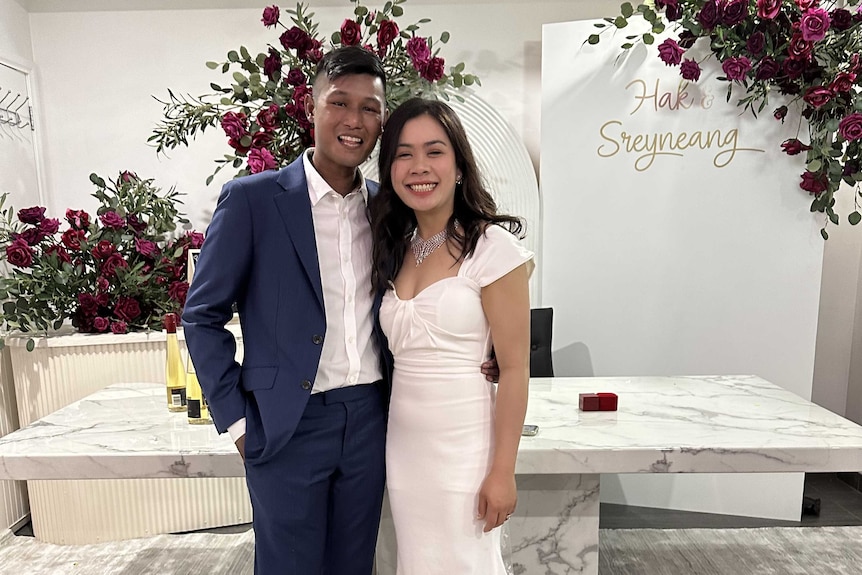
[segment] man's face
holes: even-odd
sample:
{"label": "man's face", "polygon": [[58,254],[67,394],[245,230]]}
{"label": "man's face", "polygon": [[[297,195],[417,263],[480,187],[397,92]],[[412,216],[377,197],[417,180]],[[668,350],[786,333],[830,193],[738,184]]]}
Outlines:
{"label": "man's face", "polygon": [[380,134],[385,111],[385,94],[382,79],[367,74],[344,75],[331,80],[323,75],[315,82],[313,95],[306,96],[306,110],[314,125],[315,152],[313,159],[315,167],[325,180],[329,176],[336,177],[351,172],[369,157]]}

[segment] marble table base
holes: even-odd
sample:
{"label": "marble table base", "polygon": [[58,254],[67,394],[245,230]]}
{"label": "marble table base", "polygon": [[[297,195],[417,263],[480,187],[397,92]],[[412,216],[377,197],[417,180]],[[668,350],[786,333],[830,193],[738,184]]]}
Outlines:
{"label": "marble table base", "polygon": [[[549,575],[570,575],[576,573],[594,575],[598,574],[599,499],[600,474],[571,475],[518,475],[518,506],[516,512],[503,528],[503,553],[507,564],[514,575],[527,575],[538,573]],[[391,514],[387,500],[384,505],[376,556],[377,575],[395,575],[396,544]]]}

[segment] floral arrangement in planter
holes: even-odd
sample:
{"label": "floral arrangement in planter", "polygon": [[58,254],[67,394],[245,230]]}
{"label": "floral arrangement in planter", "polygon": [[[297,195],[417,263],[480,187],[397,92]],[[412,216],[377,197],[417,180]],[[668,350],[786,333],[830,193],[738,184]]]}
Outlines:
{"label": "floral arrangement in planter", "polygon": [[[639,42],[650,45],[669,26],[677,33],[676,38],[667,38],[658,45],[658,57],[669,66],[678,66],[683,80],[698,81],[704,58],[714,57],[719,61],[724,75],[717,79],[729,83],[726,98],[730,101],[734,87],[741,87],[746,92],[736,103],[758,116],[769,104],[769,98],[777,93],[782,99],[769,116],[782,123],[789,118],[789,109],[798,110],[801,118],[799,135],[780,144],[784,152],[790,155],[805,154],[805,166],[799,186],[813,197],[810,210],[825,213],[826,220],[820,234],[827,240],[826,225],[839,223],[834,196],[843,183],[854,188],[854,209],[846,218],[853,225],[860,223],[860,182],[862,178],[862,98],[859,90],[862,83],[862,15],[856,7],[862,0],[834,1],[826,0],[655,0],[635,6],[628,2],[622,4],[620,15],[595,24],[601,30],[587,39],[590,44],[597,44],[606,31],[626,28],[632,16],[640,15],[651,27],[646,33],[627,35],[621,48],[629,49]],[[699,60],[690,51],[702,38],[710,50]],[[807,122],[807,134],[801,133],[802,119]]]}
{"label": "floral arrangement in planter", "polygon": [[277,4],[265,8],[262,15],[262,24],[279,32],[278,42],[268,45],[265,52],[253,54],[244,46],[228,52],[226,62],[206,62],[209,68],[226,74],[231,72],[231,85],[209,84],[216,93],[197,97],[179,96],[170,89],[168,99],[162,102],[164,116],[148,140],[160,153],[189,143],[198,133],[218,124],[224,132],[231,151],[215,161],[217,166],[207,183],[225,166],[232,165],[240,176],[287,165],[313,142],[310,122],[305,113],[303,99],[311,90],[310,79],[325,51],[342,46],[361,46],[381,57],[387,76],[387,103],[391,110],[410,97],[421,94],[446,99],[463,87],[481,83],[476,76],[464,72],[464,64],[460,63],[446,70],[445,61],[439,54],[439,46],[449,41],[449,32],[443,32],[437,39],[419,35],[419,26],[430,21],[426,18],[406,26],[398,24],[406,0],[388,0],[382,9],[370,10],[357,0],[349,0],[353,7],[352,14],[326,39],[322,38],[306,4],[298,3],[295,10],[286,10],[287,22]]}
{"label": "floral arrangement in planter", "polygon": [[153,185],[153,180],[142,179],[125,170],[115,180],[107,182],[93,173],[89,178],[97,188],[93,195],[101,203],[94,216],[82,210],[66,209],[64,225],[59,219],[46,217],[44,207],[30,207],[16,211],[5,205],[6,195],[0,196],[0,259],[5,260],[7,271],[0,279],[0,298],[3,302],[0,320],[5,328],[27,332],[59,329],[67,319],[81,332],[101,332],[124,333],[135,330],[160,329],[163,314],[181,310],[187,293],[186,268],[188,249],[202,246],[203,235],[195,231],[178,232],[177,223],[189,223],[177,210],[178,192],[172,189],[165,193]]}

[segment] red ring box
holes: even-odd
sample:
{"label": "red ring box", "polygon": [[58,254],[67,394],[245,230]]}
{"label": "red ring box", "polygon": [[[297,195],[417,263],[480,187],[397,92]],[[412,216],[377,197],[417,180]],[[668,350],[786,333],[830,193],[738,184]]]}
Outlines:
{"label": "red ring box", "polygon": [[618,405],[618,396],[613,393],[581,393],[579,396],[579,409],[582,411],[617,411]]}

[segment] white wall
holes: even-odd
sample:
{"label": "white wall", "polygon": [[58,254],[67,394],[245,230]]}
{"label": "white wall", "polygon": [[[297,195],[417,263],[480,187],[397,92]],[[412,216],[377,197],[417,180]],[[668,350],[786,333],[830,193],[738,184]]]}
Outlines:
{"label": "white wall", "polygon": [[[92,205],[88,175],[92,170],[108,177],[125,168],[187,193],[187,210],[196,228],[204,227],[224,176],[207,188],[203,183],[214,167],[212,160],[228,150],[217,129],[188,148],[173,152],[170,159],[158,158],[145,142],[161,110],[150,95],[165,96],[167,88],[197,94],[206,91],[210,81],[221,81],[221,74],[206,69],[204,61],[223,59],[226,52],[243,42],[253,52],[278,39],[258,22],[264,1],[249,9],[32,12],[28,34],[26,13],[14,0],[0,0],[0,56],[36,61],[44,107],[46,180],[50,212],[57,214],[67,207]],[[402,23],[428,16],[433,21],[422,28],[424,34],[449,30],[453,37],[442,53],[450,62],[465,60],[468,69],[482,77],[481,96],[500,111],[521,135],[537,168],[539,157],[540,62],[541,24],[616,15],[620,0],[584,0],[472,2],[409,0]],[[862,337],[855,316],[856,288],[862,230],[851,228],[844,222],[827,243],[823,274],[823,294],[815,370],[814,399],[838,413],[851,415],[847,396],[862,404]],[[333,31],[350,12],[347,1],[311,0],[322,31]],[[67,9],[68,5],[123,8],[146,6],[143,2],[128,0],[100,4],[92,0],[53,2],[21,0],[36,10]],[[850,367],[850,358],[858,358],[855,378]],[[214,0],[212,5],[223,6],[241,4]],[[862,422],[862,405],[853,413]],[[368,1],[370,8],[383,3]]]}
{"label": "white wall", "polygon": [[29,65],[33,61],[28,12],[15,0],[0,0],[0,58],[12,63]]}

